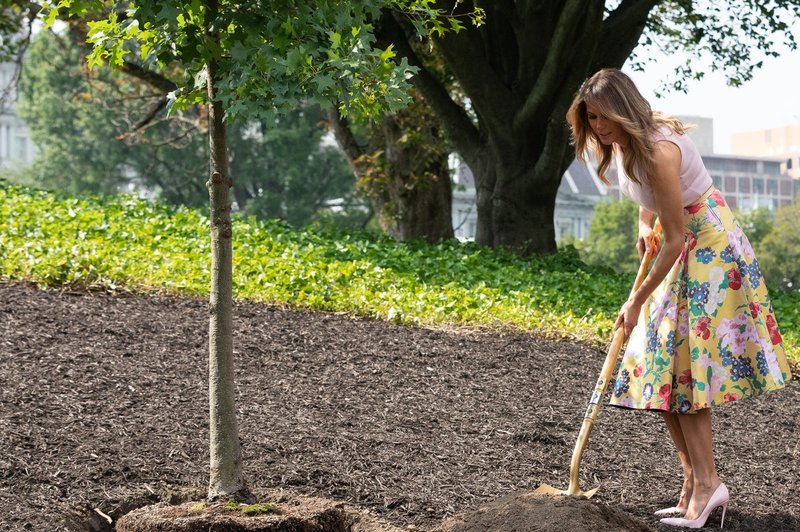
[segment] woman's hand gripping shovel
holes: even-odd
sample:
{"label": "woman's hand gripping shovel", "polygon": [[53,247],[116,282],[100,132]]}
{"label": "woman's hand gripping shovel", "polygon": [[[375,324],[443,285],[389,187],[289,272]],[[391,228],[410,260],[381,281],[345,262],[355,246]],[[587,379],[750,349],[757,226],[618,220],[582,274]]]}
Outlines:
{"label": "woman's hand gripping shovel", "polygon": [[[595,494],[599,487],[586,491],[581,491],[579,483],[579,468],[582,455],[600,409],[600,403],[605,393],[617,360],[618,355],[625,341],[624,328],[618,327],[615,332],[598,380],[590,399],[583,423],[571,458],[569,486],[567,490],[560,490],[547,484],[543,484],[533,491],[535,495],[558,495],[581,496],[589,498]],[[649,250],[643,257],[630,295],[639,288],[647,273],[650,261],[657,252],[660,245],[660,223],[656,221]]]}

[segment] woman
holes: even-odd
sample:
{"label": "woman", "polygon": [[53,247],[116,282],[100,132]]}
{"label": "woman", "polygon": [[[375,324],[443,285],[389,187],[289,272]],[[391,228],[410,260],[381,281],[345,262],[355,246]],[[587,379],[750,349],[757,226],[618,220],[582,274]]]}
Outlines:
{"label": "woman", "polygon": [[629,340],[619,369],[610,404],[628,408],[661,411],[685,475],[677,506],[658,511],[656,515],[682,515],[660,520],[665,524],[694,528],[703,527],[712,512],[722,506],[722,527],[730,494],[718,476],[713,457],[711,407],[782,388],[791,377],[772,307],[752,247],[711,179],[694,144],[686,134],[686,128],[677,118],[654,112],[628,76],[616,69],[603,69],[591,77],[576,95],[567,115],[578,159],[583,159],[587,150],[593,150],[599,161],[598,172],[603,180],[614,157],[621,191],[640,205],[637,247],[640,256],[651,251],[653,217],[657,216],[663,228],[663,242],[649,274],[620,310],[614,329],[621,326]]}

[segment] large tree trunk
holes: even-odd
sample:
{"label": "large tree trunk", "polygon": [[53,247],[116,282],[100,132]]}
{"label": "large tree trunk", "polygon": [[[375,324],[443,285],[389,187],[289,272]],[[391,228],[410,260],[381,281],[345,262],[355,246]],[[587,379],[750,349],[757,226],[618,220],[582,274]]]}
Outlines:
{"label": "large tree trunk", "polygon": [[477,4],[486,10],[485,24],[480,27],[468,25],[460,32],[448,32],[435,40],[438,52],[469,101],[469,108],[457,102],[438,76],[430,70],[412,45],[413,34],[397,12],[385,10],[377,26],[380,39],[393,43],[401,57],[419,69],[412,82],[430,104],[456,150],[472,170],[475,179],[478,220],[476,240],[481,245],[510,248],[519,253],[550,253],[556,250],[553,217],[556,193],[563,173],[571,161],[565,115],[571,99],[587,76],[602,67],[620,67],[638,42],[650,12],[659,0],[623,0],[606,14],[604,2],[591,0],[567,0],[563,2],[530,2],[514,1],[490,2],[439,0],[434,5],[452,16],[467,17]]}
{"label": "large tree trunk", "polygon": [[328,113],[338,143],[347,155],[358,178],[359,189],[369,198],[382,230],[388,235],[399,240],[423,239],[431,243],[453,238],[452,215],[452,183],[450,178],[446,145],[438,128],[436,119],[429,107],[416,94],[414,104],[395,115],[384,115],[378,123],[369,126],[367,145],[361,146],[349,124],[333,109]]}
{"label": "large tree trunk", "polygon": [[510,153],[504,160],[494,155],[483,156],[472,170],[476,185],[476,201],[478,221],[475,239],[479,245],[496,248],[504,248],[522,255],[555,251],[556,247],[553,215],[559,182],[554,182],[550,173],[535,173],[536,166],[528,161],[509,161]]}
{"label": "large tree trunk", "polygon": [[[384,170],[382,178],[365,181],[365,186],[383,230],[390,236],[399,240],[423,239],[432,242],[453,238],[452,215],[452,189],[447,156],[441,149],[442,141],[428,131],[404,127],[403,119],[393,116],[385,116],[380,125],[381,135],[374,136],[373,140],[381,139],[383,143]],[[409,136],[419,135],[418,142],[409,142]]]}
{"label": "large tree trunk", "polygon": [[[207,64],[209,112],[209,138],[211,177],[207,184],[209,190],[211,213],[211,238],[212,242],[209,338],[210,474],[208,496],[209,500],[223,500],[252,501],[253,497],[243,480],[235,401],[232,334],[232,232],[229,191],[233,184],[229,172],[223,104],[216,98],[217,63],[212,60]],[[217,13],[217,0],[208,0],[207,5],[207,16],[209,21],[214,21]]]}

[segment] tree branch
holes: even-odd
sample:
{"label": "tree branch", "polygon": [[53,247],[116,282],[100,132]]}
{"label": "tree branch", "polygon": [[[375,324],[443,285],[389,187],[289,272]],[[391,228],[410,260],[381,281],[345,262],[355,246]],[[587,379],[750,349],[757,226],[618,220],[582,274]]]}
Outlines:
{"label": "tree branch", "polygon": [[400,24],[392,15],[385,11],[375,32],[378,37],[394,44],[399,56],[407,59],[410,64],[418,68],[418,73],[411,78],[412,84],[417,88],[440,119],[445,130],[458,151],[463,154],[475,151],[480,143],[478,130],[463,108],[453,101],[445,87],[436,78],[423,64],[409,43],[408,37]]}
{"label": "tree branch", "polygon": [[140,120],[133,126],[133,131],[137,131],[144,127],[152,121],[160,111],[166,107],[167,103],[167,99],[166,95],[162,95],[151,108],[149,112]]}
{"label": "tree branch", "polygon": [[179,88],[175,83],[159,73],[146,69],[139,65],[126,60],[120,68],[121,71],[143,81],[165,93],[174,91]]}
{"label": "tree branch", "polygon": [[[550,44],[546,60],[532,90],[529,94],[523,107],[517,114],[514,121],[514,129],[519,132],[543,109],[559,88],[558,77],[562,73],[566,55],[575,40],[575,33],[585,9],[584,0],[568,0],[561,13]],[[592,0],[593,5],[598,3]]]}
{"label": "tree branch", "polygon": [[357,171],[353,162],[365,154],[364,149],[360,146],[353,133],[346,118],[342,117],[338,110],[338,106],[332,106],[327,110],[328,121],[333,131],[339,145],[347,156],[350,166]]}
{"label": "tree branch", "polygon": [[[448,65],[471,100],[482,121],[496,134],[511,133],[508,126],[513,118],[513,94],[509,87],[500,82],[501,74],[494,69],[485,54],[483,41],[480,31],[472,26],[469,26],[457,33],[450,31],[440,38],[435,39],[438,48],[445,58]],[[458,4],[457,11],[465,13],[472,5]]]}
{"label": "tree branch", "polygon": [[535,168],[535,175],[554,176],[561,176],[563,172],[564,151],[567,145],[568,133],[564,117],[576,89],[587,76],[592,59],[596,52],[600,25],[602,21],[603,7],[601,2],[591,2],[589,8],[585,14],[582,35],[580,39],[575,43],[572,53],[567,62],[572,67],[562,75],[562,81],[558,87],[558,95],[549,110],[549,117],[544,147],[541,155],[538,159]]}
{"label": "tree branch", "polygon": [[[517,36],[517,28],[514,23],[519,21],[514,17],[513,6],[506,6],[505,10],[500,9],[494,2],[487,2],[485,8],[486,18],[485,23],[478,28],[478,32],[481,36],[485,56],[489,64],[498,75],[502,84],[510,90],[515,93],[519,84],[517,80],[520,51]],[[510,7],[511,13],[507,12]]]}
{"label": "tree branch", "polygon": [[604,67],[621,67],[637,44],[645,27],[651,11],[658,4],[660,0],[623,0],[620,4],[607,18],[603,23],[603,27],[600,40],[608,45],[603,47],[602,53],[598,54],[592,66],[594,71]]}

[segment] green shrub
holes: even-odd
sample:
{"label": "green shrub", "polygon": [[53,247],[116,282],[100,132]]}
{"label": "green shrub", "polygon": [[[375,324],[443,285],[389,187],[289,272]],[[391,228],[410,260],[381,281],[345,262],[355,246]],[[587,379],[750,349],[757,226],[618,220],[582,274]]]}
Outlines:
{"label": "green shrub", "polygon": [[[570,245],[552,256],[527,258],[454,241],[433,245],[422,242],[397,242],[381,236],[292,229],[283,223],[234,218],[234,293],[237,297],[324,311],[336,311],[406,323],[432,325],[505,326],[604,343],[609,339],[616,312],[626,298],[634,276],[616,273],[605,266],[588,266]],[[196,295],[208,294],[210,245],[207,216],[193,210],[154,204],[128,197],[66,197],[0,183],[0,278],[32,280],[44,286],[73,285],[108,288],[124,287],[140,291],[164,290]],[[798,345],[800,294],[775,292],[774,303],[788,346]],[[791,347],[792,356],[798,359],[798,349]]]}

